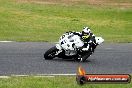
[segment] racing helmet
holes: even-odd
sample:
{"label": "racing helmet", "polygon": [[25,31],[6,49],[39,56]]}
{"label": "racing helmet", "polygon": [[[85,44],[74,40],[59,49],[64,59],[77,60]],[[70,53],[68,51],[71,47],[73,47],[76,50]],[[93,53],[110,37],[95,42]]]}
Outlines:
{"label": "racing helmet", "polygon": [[91,32],[90,28],[88,27],[84,27],[82,31],[82,34],[90,34]]}
{"label": "racing helmet", "polygon": [[91,31],[89,27],[84,27],[82,31],[82,37],[83,39],[87,39],[90,35]]}

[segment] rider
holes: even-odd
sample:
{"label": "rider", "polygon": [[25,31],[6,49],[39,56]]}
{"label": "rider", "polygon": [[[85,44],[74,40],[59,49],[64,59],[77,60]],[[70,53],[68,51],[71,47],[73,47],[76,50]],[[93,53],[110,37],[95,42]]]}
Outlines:
{"label": "rider", "polygon": [[83,27],[83,28],[82,32],[73,32],[73,34],[80,36],[83,42],[84,42],[84,47],[83,45],[82,50],[87,51],[90,47],[90,49],[93,54],[95,48],[92,47],[92,43],[94,43],[96,46],[95,41],[95,36],[91,31],[89,27]]}
{"label": "rider", "polygon": [[[93,53],[95,48],[92,47],[93,42],[95,45],[95,36],[91,31],[89,27],[84,27],[82,33],[81,37],[84,43],[84,48],[81,50],[88,50],[90,48],[90,49]],[[90,46],[91,47],[89,47],[89,46]]]}

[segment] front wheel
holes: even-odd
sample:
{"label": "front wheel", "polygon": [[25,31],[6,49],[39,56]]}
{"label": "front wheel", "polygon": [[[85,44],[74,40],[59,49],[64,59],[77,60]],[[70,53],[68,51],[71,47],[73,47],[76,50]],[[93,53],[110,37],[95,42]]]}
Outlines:
{"label": "front wheel", "polygon": [[55,47],[50,48],[49,50],[45,52],[44,56],[45,60],[51,60],[57,55],[55,55],[58,49],[54,46]]}

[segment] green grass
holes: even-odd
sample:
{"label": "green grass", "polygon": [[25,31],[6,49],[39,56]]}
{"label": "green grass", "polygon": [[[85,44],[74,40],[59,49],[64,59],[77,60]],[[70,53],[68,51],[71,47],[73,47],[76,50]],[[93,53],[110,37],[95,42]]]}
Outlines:
{"label": "green grass", "polygon": [[132,83],[128,84],[86,84],[82,86],[77,84],[76,82],[76,78],[73,76],[59,76],[51,77],[37,78],[30,76],[32,77],[12,77],[8,79],[0,79],[0,88],[132,88]]}
{"label": "green grass", "polygon": [[35,3],[27,2],[24,3],[13,0],[0,0],[0,40],[21,41],[46,41],[53,42],[58,41],[59,37],[65,32],[70,30],[77,31],[81,31],[84,25],[85,26],[90,26],[93,32],[96,36],[102,36],[105,40],[105,42],[132,42],[132,8],[125,8],[105,6],[97,6],[82,4],[69,5],[59,4],[39,4]]}

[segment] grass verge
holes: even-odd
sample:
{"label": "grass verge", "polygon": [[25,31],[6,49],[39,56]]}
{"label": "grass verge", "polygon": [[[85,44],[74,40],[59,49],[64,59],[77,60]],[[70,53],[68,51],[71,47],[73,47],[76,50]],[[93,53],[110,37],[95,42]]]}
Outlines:
{"label": "grass verge", "polygon": [[75,76],[62,76],[48,77],[44,77],[38,78],[30,76],[28,77],[13,77],[6,79],[0,79],[0,88],[81,88],[79,87],[84,88],[130,88],[132,87],[132,83],[128,84],[86,84],[82,86],[81,86],[77,84],[75,78],[76,80]]}
{"label": "grass verge", "polygon": [[[65,32],[70,30],[75,31],[81,31],[83,26],[90,26],[93,32],[96,36],[102,36],[105,40],[105,42],[132,42],[132,8],[127,8],[111,6],[106,6],[100,5],[102,6],[91,5],[87,4],[82,1],[81,3],[71,4],[67,3],[63,4],[58,4],[40,3],[32,2],[29,0],[26,1],[28,2],[20,2],[23,0],[0,0],[0,40],[21,41],[46,41],[53,42],[58,41],[58,38]],[[119,1],[121,0],[119,0],[115,2],[117,3]],[[131,0],[129,0],[131,4]],[[52,2],[51,0],[49,1]]]}

